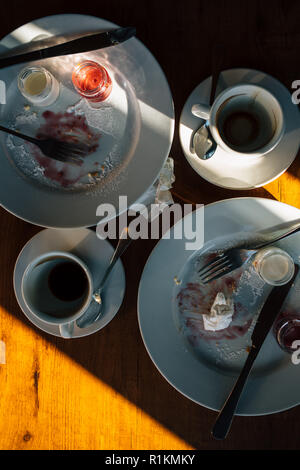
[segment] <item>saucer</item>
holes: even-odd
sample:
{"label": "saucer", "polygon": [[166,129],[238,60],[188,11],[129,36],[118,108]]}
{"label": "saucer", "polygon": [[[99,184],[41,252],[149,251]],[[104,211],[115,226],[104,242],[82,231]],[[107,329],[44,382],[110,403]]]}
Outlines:
{"label": "saucer", "polygon": [[[176,224],[154,248],[145,266],[140,282],[138,298],[138,317],[141,334],[147,351],[156,367],[169,383],[186,397],[203,406],[215,410],[221,409],[241,370],[247,357],[247,348],[250,344],[255,320],[270,288],[262,283],[257,275],[243,266],[243,280],[239,280],[238,270],[203,288],[195,277],[198,269],[192,271],[194,261],[199,261],[203,255],[220,248],[224,248],[238,240],[241,234],[254,236],[254,232],[271,227],[280,223],[298,219],[300,211],[294,207],[273,200],[260,198],[234,198],[207,205],[204,209],[204,247],[198,251],[187,251],[185,245],[189,239],[185,235],[180,239],[176,238]],[[238,405],[237,415],[260,415],[280,412],[300,404],[300,375],[290,356],[279,347],[274,334],[270,331],[255,362]],[[229,289],[236,289],[234,303],[236,311],[228,328],[215,332],[203,331],[199,313],[208,313],[218,290],[223,288],[224,282]],[[293,310],[300,311],[300,277],[298,277],[286,300],[282,313],[288,314]],[[279,246],[285,250],[299,263],[299,247],[300,235],[297,233],[280,242]],[[185,216],[184,221],[195,227],[195,211]]]}
{"label": "saucer", "polygon": [[[37,327],[45,332],[55,336],[61,337],[58,326],[46,323],[33,315],[26,305],[22,297],[21,290],[21,284],[23,273],[30,262],[37,257],[49,251],[65,251],[70,252],[76,255],[86,263],[92,275],[95,287],[100,284],[102,278],[105,270],[108,265],[114,250],[112,246],[108,241],[99,239],[94,231],[87,229],[80,229],[72,230],[62,229],[56,230],[50,229],[46,229],[41,231],[27,242],[18,256],[15,266],[13,279],[14,283],[14,289],[17,300],[20,307],[28,319]],[[103,304],[103,312],[98,321],[83,329],[79,328],[76,324],[74,328],[73,338],[78,338],[90,335],[105,327],[114,317],[119,310],[122,303],[125,291],[125,278],[124,269],[120,258],[113,269],[105,287],[105,301]]]}
{"label": "saucer", "polygon": [[278,99],[283,111],[285,122],[285,132],[281,141],[277,147],[265,156],[238,158],[231,155],[218,146],[212,158],[208,160],[200,160],[191,148],[191,140],[195,131],[199,128],[203,120],[192,115],[191,110],[193,105],[199,103],[208,104],[211,85],[211,76],[198,85],[189,97],[184,106],[180,119],[179,133],[183,151],[192,168],[203,178],[213,184],[227,189],[246,190],[260,187],[269,183],[285,172],[295,159],[299,148],[300,140],[300,114],[297,106],[292,103],[291,95],[288,89],[276,79],[271,76],[259,71],[248,69],[231,69],[221,72],[219,79],[216,96],[226,88],[242,83],[254,84],[263,87],[269,91]]}

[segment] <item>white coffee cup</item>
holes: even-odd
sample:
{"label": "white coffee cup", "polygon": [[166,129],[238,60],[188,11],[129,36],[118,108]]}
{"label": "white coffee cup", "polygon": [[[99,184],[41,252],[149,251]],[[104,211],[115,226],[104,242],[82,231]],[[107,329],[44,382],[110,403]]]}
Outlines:
{"label": "white coffee cup", "polygon": [[201,118],[207,120],[212,136],[217,144],[224,150],[234,156],[239,156],[260,157],[267,154],[277,146],[282,138],[285,130],[284,118],[281,106],[278,101],[270,92],[263,88],[252,84],[241,84],[226,89],[218,95],[211,107],[204,104],[195,104],[192,108],[192,113],[196,116]]}
{"label": "white coffee cup", "polygon": [[[57,251],[52,251],[39,256],[32,261],[27,267],[22,277],[21,288],[22,296],[27,307],[34,316],[47,323],[52,325],[54,324],[58,325],[62,337],[68,338],[72,337],[72,333],[74,326],[76,320],[84,314],[91,302],[93,291],[93,283],[91,274],[87,266],[81,259],[69,252]],[[74,292],[74,298],[66,300],[58,297],[53,292],[49,283],[49,275],[55,276],[58,266],[67,262],[71,262],[80,267],[80,275],[85,281],[84,290],[80,296],[76,298],[76,292]],[[64,280],[62,280],[60,289],[64,289]]]}

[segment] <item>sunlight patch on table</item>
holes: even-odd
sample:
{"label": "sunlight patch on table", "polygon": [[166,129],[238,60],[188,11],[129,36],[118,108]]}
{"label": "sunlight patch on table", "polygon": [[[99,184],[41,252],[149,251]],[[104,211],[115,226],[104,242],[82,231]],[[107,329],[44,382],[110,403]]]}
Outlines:
{"label": "sunlight patch on table", "polygon": [[300,182],[299,178],[292,173],[287,170],[280,178],[264,186],[265,190],[269,192],[271,195],[279,201],[296,207],[300,208],[299,196],[300,186]]}
{"label": "sunlight patch on table", "polygon": [[[0,343],[0,359],[6,363],[6,381],[0,404],[8,410],[11,429],[26,427],[31,422],[30,433],[38,437],[38,441],[27,442],[26,447],[56,449],[61,447],[71,449],[143,449],[147,448],[162,449],[190,449],[189,444],[179,437],[147,412],[137,406],[134,401],[126,398],[110,384],[101,379],[101,366],[95,371],[90,371],[63,351],[56,342],[49,341],[35,330],[2,307],[0,307],[0,337],[5,340]],[[21,401],[22,415],[12,403],[17,399]],[[0,427],[0,436],[7,423],[4,419]],[[32,416],[38,417],[37,421],[32,421]],[[51,427],[48,421],[51,416]],[[8,442],[2,444],[12,445]]]}

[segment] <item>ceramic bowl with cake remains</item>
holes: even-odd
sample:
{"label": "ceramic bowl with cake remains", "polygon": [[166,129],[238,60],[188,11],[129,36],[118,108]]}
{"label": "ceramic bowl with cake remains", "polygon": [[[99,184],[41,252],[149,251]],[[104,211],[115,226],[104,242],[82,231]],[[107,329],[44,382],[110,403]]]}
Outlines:
{"label": "ceramic bowl with cake remains", "polygon": [[[201,285],[196,270],[214,253],[236,245],[242,240],[256,239],[254,232],[299,218],[299,209],[275,201],[259,198],[237,198],[210,204],[204,208],[204,246],[200,251],[192,252],[185,249],[186,239],[174,239],[174,226],[168,235],[158,243],[150,256],[143,273],[139,289],[138,310],[140,329],[148,353],[161,374],[180,392],[192,400],[206,407],[216,410],[221,409],[247,357],[255,321],[271,287],[263,282],[257,273],[250,259],[244,266],[224,277],[207,285]],[[272,330],[266,340],[255,363],[238,406],[237,413],[241,415],[259,415],[273,413],[299,405],[300,377],[288,355],[279,346]],[[300,309],[299,277],[291,290],[280,314],[283,318]],[[211,316],[212,308],[225,308],[228,322],[223,329],[207,329],[203,315]],[[299,234],[295,234],[277,244],[291,255],[295,262],[299,262]],[[195,213],[185,216],[194,221]]]}
{"label": "ceramic bowl with cake remains", "polygon": [[[0,138],[1,164],[0,189],[0,203],[9,211],[21,218],[41,226],[60,228],[85,227],[95,225],[102,219],[95,214],[100,204],[112,204],[119,214],[139,199],[157,178],[169,154],[174,132],[174,112],[172,98],[168,83],[160,66],[144,45],[135,37],[119,45],[82,54],[75,54],[33,62],[36,67],[43,66],[60,85],[59,94],[55,102],[42,107],[27,100],[18,89],[18,76],[25,64],[20,64],[0,70],[0,80],[6,84],[6,104],[0,106],[0,118],[7,126],[31,136],[57,138],[63,140],[79,139],[89,144],[90,151],[80,167],[48,159],[34,145],[25,143],[21,139],[1,133]],[[0,54],[20,45],[24,46],[39,37],[62,36],[66,39],[72,34],[80,34],[112,30],[117,26],[112,23],[92,16],[65,14],[38,19],[19,28],[0,41]],[[77,64],[88,60],[103,64],[112,80],[112,90],[107,100],[102,102],[99,107],[93,107],[77,93],[72,82],[72,73]],[[119,208],[119,196],[127,196],[127,206]]]}

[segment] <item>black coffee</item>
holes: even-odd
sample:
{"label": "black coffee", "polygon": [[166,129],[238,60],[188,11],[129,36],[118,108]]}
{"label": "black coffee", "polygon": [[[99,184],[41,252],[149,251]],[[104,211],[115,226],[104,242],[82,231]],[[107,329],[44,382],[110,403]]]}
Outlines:
{"label": "black coffee", "polygon": [[240,148],[248,147],[249,146],[258,139],[260,131],[260,121],[258,117],[254,114],[246,111],[242,111],[236,110],[229,114],[224,120],[222,127],[222,132],[224,141],[231,147]]}
{"label": "black coffee", "polygon": [[237,96],[223,103],[218,111],[217,116],[217,128],[222,139],[229,147],[238,152],[243,153],[252,153],[258,151],[270,142],[276,130],[276,119],[272,117],[271,110],[264,106],[258,101],[247,96]]}
{"label": "black coffee", "polygon": [[88,289],[88,279],[83,269],[76,262],[70,261],[63,261],[53,267],[49,274],[48,283],[49,288],[53,295],[60,300],[68,302],[74,301],[82,297]]}

